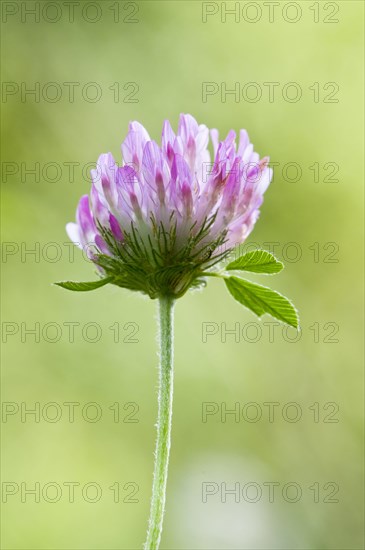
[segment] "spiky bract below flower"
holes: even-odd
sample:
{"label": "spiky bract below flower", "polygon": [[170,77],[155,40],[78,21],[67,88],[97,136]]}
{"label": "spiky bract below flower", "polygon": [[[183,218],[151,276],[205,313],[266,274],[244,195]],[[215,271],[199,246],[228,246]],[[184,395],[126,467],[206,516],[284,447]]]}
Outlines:
{"label": "spiky bract below flower", "polygon": [[[260,159],[250,142],[246,131],[241,129],[237,148],[235,131],[231,130],[223,141],[219,142],[218,131],[198,124],[191,115],[180,115],[177,135],[173,131],[168,120],[164,122],[161,146],[150,138],[145,128],[137,122],[130,123],[128,134],[121,147],[123,162],[119,167],[111,154],[104,154],[99,157],[96,169],[92,171],[92,186],[90,195],[81,196],[76,215],[77,223],[67,224],[67,232],[73,242],[84,249],[103,275],[110,277],[113,284],[146,293],[152,298],[167,295],[180,298],[190,287],[200,285],[205,272],[220,261],[248,236],[257,220],[261,203],[272,176],[267,157]],[[213,162],[208,149],[209,135],[212,143]]]}

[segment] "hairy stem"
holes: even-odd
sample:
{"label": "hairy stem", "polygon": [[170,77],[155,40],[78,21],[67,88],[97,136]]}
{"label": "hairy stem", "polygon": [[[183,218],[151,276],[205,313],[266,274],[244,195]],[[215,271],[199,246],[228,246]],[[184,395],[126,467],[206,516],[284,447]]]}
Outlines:
{"label": "hairy stem", "polygon": [[145,550],[158,550],[161,537],[166,496],[166,490],[171,439],[171,428],[173,393],[173,318],[174,300],[168,296],[159,298],[160,346],[159,382],[158,403],[157,436],[155,452],[155,461],[149,522],[146,542],[144,546]]}

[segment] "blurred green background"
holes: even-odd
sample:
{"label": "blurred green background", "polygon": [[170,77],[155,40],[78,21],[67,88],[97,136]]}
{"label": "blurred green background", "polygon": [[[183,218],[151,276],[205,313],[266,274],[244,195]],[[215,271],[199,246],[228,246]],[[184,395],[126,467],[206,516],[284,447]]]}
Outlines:
{"label": "blurred green background", "polygon": [[[295,343],[295,331],[283,332],[269,316],[260,322],[234,302],[219,281],[212,280],[203,292],[188,293],[176,306],[176,370],[172,452],[162,549],[363,549],[363,466],[362,289],[363,103],[363,2],[351,2],[280,2],[270,23],[268,6],[261,2],[239,2],[239,14],[224,16],[224,2],[76,2],[72,23],[65,3],[40,2],[39,22],[23,10],[35,2],[2,2],[2,192],[3,286],[2,303],[3,357],[2,491],[2,547],[9,549],[140,549],[145,536],[151,489],[157,405],[156,302],[109,286],[94,293],[72,294],[50,285],[56,280],[92,280],[93,268],[68,243],[64,225],[73,219],[79,195],[89,192],[88,171],[100,153],[110,151],[118,158],[129,120],[140,120],[157,140],[165,117],[176,127],[179,114],[186,111],[224,135],[230,129],[247,128],[256,150],[278,164],[250,243],[276,243],[275,252],[286,264],[286,271],[269,283],[293,299],[300,311],[302,332]],[[239,82],[240,97],[221,97],[222,83],[230,90]],[[219,91],[203,100],[203,82],[214,82]],[[205,402],[216,403],[215,413],[202,422],[202,410]],[[218,491],[203,502],[202,489],[207,481]],[[239,407],[240,418],[220,416],[223,408]],[[223,495],[224,482],[231,489],[238,483],[241,496]],[[34,88],[39,82],[39,96],[24,95],[24,87]],[[303,95],[294,103],[295,89],[284,86],[293,81]],[[269,97],[268,83],[276,82],[273,102]],[[74,101],[69,101],[70,82],[76,83]],[[269,498],[269,482],[277,483],[273,500]],[[222,333],[238,324],[239,336]],[[268,404],[275,402],[275,416],[270,421]],[[38,324],[39,338],[25,332]],[[257,102],[250,101],[258,88],[263,95]],[[70,402],[74,402],[74,422],[69,421]],[[38,406],[39,418],[24,411]],[[74,503],[69,498],[70,482],[74,482]],[[39,497],[26,492],[39,484]],[[75,323],[73,343],[69,337],[70,323]],[[205,323],[214,334],[203,338]],[[255,490],[262,490],[262,497],[254,504]],[[96,89],[102,97],[92,102]]]}

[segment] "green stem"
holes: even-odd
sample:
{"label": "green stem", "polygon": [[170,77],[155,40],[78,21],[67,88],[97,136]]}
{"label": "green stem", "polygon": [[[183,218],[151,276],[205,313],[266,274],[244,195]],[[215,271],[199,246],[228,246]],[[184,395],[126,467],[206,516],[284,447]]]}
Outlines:
{"label": "green stem", "polygon": [[166,490],[171,437],[172,404],[173,398],[173,316],[174,300],[168,296],[159,298],[160,344],[159,384],[158,403],[157,436],[155,452],[155,460],[149,523],[146,542],[144,546],[145,550],[158,550],[161,537],[166,496]]}
{"label": "green stem", "polygon": [[201,275],[205,277],[212,277],[225,278],[225,274],[220,272],[202,272]]}

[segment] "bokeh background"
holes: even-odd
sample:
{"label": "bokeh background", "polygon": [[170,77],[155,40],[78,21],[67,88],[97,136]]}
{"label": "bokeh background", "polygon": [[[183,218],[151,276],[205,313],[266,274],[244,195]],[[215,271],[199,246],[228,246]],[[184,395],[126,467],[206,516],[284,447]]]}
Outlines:
{"label": "bokeh background", "polygon": [[[100,153],[110,151],[118,158],[129,120],[140,120],[158,140],[163,120],[168,117],[176,129],[179,113],[188,112],[225,135],[229,129],[247,128],[256,150],[278,164],[250,243],[276,243],[274,252],[287,264],[284,272],[268,282],[293,299],[300,312],[302,329],[297,342],[294,330],[283,331],[269,316],[260,322],[232,300],[221,282],[212,280],[203,292],[190,293],[176,306],[176,366],[173,441],[162,549],[363,549],[362,229],[363,167],[363,3],[355,1],[278,3],[272,21],[263,2],[226,2],[226,8],[240,11],[224,18],[224,3],[187,1],[89,2],[75,2],[73,22],[64,2],[2,2],[2,192],[3,286],[2,303],[3,355],[2,492],[2,547],[8,549],[140,549],[145,536],[151,488],[157,405],[156,302],[109,286],[93,293],[72,294],[50,285],[56,280],[93,280],[93,268],[69,243],[63,226],[73,219],[77,201],[89,189],[88,172]],[[222,87],[233,89],[238,82],[240,97],[221,95]],[[211,403],[215,412],[202,421],[203,403]],[[205,82],[211,82],[216,95],[201,96]],[[39,21],[25,11],[38,3]],[[239,408],[240,417],[222,415],[225,409]],[[225,488],[239,487],[240,495],[224,494]],[[216,494],[203,498],[204,482]],[[276,82],[274,98],[270,99],[268,82]],[[275,497],[269,498],[268,483],[275,483]],[[67,83],[76,83],[72,102]],[[277,403],[271,420],[267,403]],[[38,97],[24,91],[39,86]],[[238,325],[239,335],[223,334]],[[70,483],[74,483],[74,503],[69,497]],[[27,491],[39,487],[39,496]],[[293,101],[299,86],[302,96]],[[204,337],[204,327],[214,333]],[[74,422],[68,415],[74,406]],[[39,335],[26,332],[35,327]],[[26,411],[39,410],[39,417]]]}

